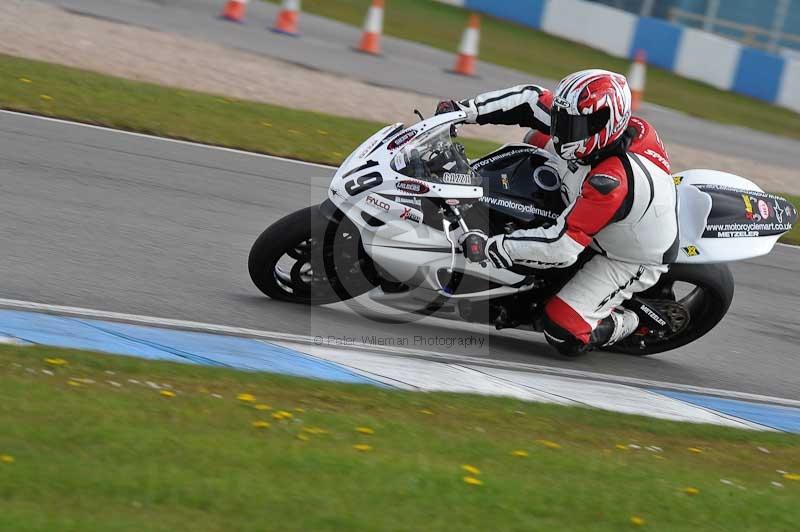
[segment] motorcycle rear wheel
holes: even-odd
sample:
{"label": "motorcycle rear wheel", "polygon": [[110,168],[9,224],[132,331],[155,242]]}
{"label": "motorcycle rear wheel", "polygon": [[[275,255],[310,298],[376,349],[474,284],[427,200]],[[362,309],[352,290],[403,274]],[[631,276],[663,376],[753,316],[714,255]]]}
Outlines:
{"label": "motorcycle rear wheel", "polygon": [[[657,301],[672,300],[688,312],[689,322],[676,334],[663,339],[632,336],[616,344],[602,350],[639,356],[652,355],[676,349],[695,341],[713,329],[725,316],[731,304],[734,293],[734,279],[729,267],[725,264],[706,264],[700,265],[676,264],[671,266],[669,271],[663,275],[656,286],[637,296],[644,301]],[[686,295],[676,299],[674,288],[676,283],[685,283],[695,287]]]}

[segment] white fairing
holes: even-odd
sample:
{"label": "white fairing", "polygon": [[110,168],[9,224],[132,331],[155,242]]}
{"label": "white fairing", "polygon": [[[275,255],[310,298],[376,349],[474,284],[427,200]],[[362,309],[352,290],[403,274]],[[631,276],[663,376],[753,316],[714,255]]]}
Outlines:
{"label": "white fairing", "polygon": [[[711,229],[708,221],[712,208],[712,197],[698,188],[697,185],[716,185],[728,188],[763,193],[762,189],[752,182],[739,176],[719,171],[698,169],[685,171],[675,176],[678,191],[679,205],[680,248],[676,262],[701,264],[736,261],[765,255],[770,252],[780,237],[779,234],[771,236],[738,236],[723,238],[711,238],[702,236]],[[742,212],[746,206],[742,201]]]}

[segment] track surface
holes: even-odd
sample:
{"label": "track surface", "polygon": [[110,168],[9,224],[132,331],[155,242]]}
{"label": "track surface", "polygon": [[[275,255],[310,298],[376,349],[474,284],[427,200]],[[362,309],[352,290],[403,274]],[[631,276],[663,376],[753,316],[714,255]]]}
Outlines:
{"label": "track surface", "polygon": [[[532,82],[551,87],[556,82],[485,63],[479,65],[480,78],[468,78],[447,73],[454,61],[454,54],[392,37],[383,37],[384,57],[375,57],[352,52],[352,46],[359,41],[361,29],[304,13],[301,20],[302,39],[295,39],[265,31],[273,23],[278,6],[259,1],[248,3],[247,24],[238,25],[215,18],[225,0],[43,0],[75,12],[162,31],[176,33],[271,57],[374,84],[445,98],[467,98],[486,91]],[[654,123],[667,143],[673,142],[730,156],[747,157],[769,164],[795,168],[800,142],[739,127],[718,124],[652,105],[645,105],[640,114]]]}
{"label": "track surface", "polygon": [[429,319],[413,325],[393,326],[367,320],[342,307],[311,309],[274,302],[260,295],[250,283],[245,267],[251,241],[269,224],[287,213],[323,199],[330,170],[316,166],[137,136],[0,112],[0,211],[4,229],[0,235],[0,297],[308,335],[460,337],[487,338],[482,348],[435,348],[440,351],[530,363],[799,399],[800,339],[797,311],[800,306],[800,251],[780,246],[770,256],[738,264],[734,268],[738,289],[731,312],[721,326],[698,343],[678,351],[646,359],[596,353],[574,362],[551,359],[549,347],[539,335],[510,331],[497,334],[487,328]]}

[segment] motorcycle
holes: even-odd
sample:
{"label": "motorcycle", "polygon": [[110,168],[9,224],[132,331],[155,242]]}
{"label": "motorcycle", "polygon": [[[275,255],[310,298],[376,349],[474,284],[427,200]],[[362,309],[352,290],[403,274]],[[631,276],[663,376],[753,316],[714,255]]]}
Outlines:
{"label": "motorcycle", "polygon": [[[589,247],[573,267],[542,270],[517,265],[507,270],[464,260],[457,243],[461,235],[472,228],[495,234],[553,224],[565,207],[557,161],[551,153],[527,144],[509,144],[471,163],[456,138],[457,128],[467,118],[462,111],[426,118],[407,128],[400,123],[385,127],[366,141],[345,160],[332,179],[326,201],[286,216],[265,230],[253,245],[249,258],[249,273],[256,286],[271,299],[307,305],[319,305],[352,300],[366,294],[369,301],[400,312],[406,317],[435,315],[442,318],[494,325],[497,329],[518,328],[541,332],[544,305],[596,251]],[[797,220],[798,212],[788,200],[768,193],[743,177],[711,170],[689,170],[673,176],[678,193],[679,249],[669,268],[656,285],[623,304],[638,314],[641,325],[634,334],[604,350],[635,355],[649,355],[672,350],[693,342],[714,328],[728,312],[734,293],[734,280],[727,263],[767,254]]]}

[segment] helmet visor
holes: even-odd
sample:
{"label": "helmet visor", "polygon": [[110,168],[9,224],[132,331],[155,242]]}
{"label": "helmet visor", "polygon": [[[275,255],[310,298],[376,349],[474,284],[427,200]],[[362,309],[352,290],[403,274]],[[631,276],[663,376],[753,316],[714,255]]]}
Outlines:
{"label": "helmet visor", "polygon": [[581,141],[592,137],[604,129],[608,122],[610,117],[610,110],[606,108],[594,113],[587,115],[573,115],[568,113],[566,109],[555,107],[554,105],[551,116],[551,131],[553,136],[557,138],[557,144],[566,144]]}

